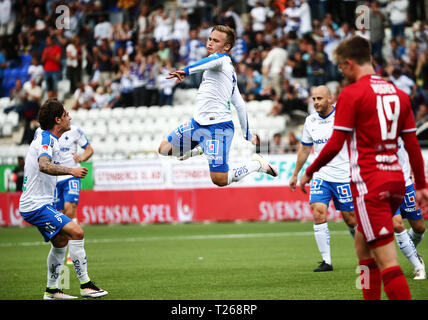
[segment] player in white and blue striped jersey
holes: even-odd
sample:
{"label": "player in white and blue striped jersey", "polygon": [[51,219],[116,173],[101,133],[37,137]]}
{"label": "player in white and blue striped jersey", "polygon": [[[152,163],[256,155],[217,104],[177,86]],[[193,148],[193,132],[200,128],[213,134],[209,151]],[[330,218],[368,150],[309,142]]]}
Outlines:
{"label": "player in white and blue striped jersey", "polygon": [[218,25],[213,27],[207,43],[207,51],[209,56],[180,70],[171,73],[169,79],[174,78],[181,81],[187,76],[197,73],[203,72],[203,77],[196,96],[196,107],[192,119],[173,130],[159,146],[159,153],[166,156],[174,155],[178,156],[180,160],[184,160],[192,156],[204,154],[209,162],[210,175],[213,183],[219,186],[225,186],[242,179],[252,172],[264,172],[273,176],[277,176],[277,170],[258,154],[253,155],[252,160],[230,169],[228,164],[230,147],[234,133],[234,126],[232,120],[231,104],[236,108],[242,132],[245,139],[256,145],[256,137],[250,132],[245,103],[239,91],[237,84],[237,77],[229,54],[235,43],[236,39],[235,31],[228,26]]}
{"label": "player in white and blue striped jersey", "polygon": [[70,130],[70,122],[71,118],[60,102],[55,99],[50,99],[41,106],[38,116],[39,122],[42,130],[31,143],[25,160],[23,192],[19,202],[19,211],[25,221],[37,227],[46,242],[51,241],[51,247],[47,260],[47,286],[43,299],[72,299],[77,297],[67,295],[58,288],[59,277],[63,268],[66,249],[68,245],[77,276],[81,284],[80,288],[81,296],[86,297],[100,297],[109,293],[99,288],[90,280],[87,270],[86,253],[84,247],[84,232],[81,227],[65,215],[53,207],[54,193],[57,180],[56,176],[65,175],[70,175],[77,178],[84,178],[88,171],[83,167],[70,167],[61,165],[62,161],[60,147],[58,140],[64,132]]}
{"label": "player in white and blue striped jersey", "polygon": [[[406,184],[406,193],[402,203],[393,216],[393,222],[395,237],[400,250],[413,266],[415,274],[414,279],[417,280],[426,280],[426,272],[424,263],[416,248],[417,246],[423,238],[425,230],[425,223],[420,209],[416,208],[415,195],[415,189],[413,183],[409,162],[409,156],[406,150],[405,150],[403,141],[401,137],[398,137],[398,150],[397,154],[399,162],[402,168]],[[402,219],[407,219],[411,227],[408,233]]]}
{"label": "player in white and blue striped jersey", "polygon": [[[330,237],[327,219],[327,215],[329,203],[333,199],[336,210],[340,210],[345,222],[348,226],[351,233],[354,237],[357,222],[354,210],[353,202],[350,185],[350,167],[346,143],[340,152],[333,160],[314,175],[310,185],[310,203],[314,218],[314,233],[317,244],[323,260],[319,267],[314,270],[316,272],[333,270],[331,259],[330,242]],[[313,89],[312,96],[314,107],[316,111],[307,117],[305,122],[300,146],[298,152],[295,170],[289,182],[292,191],[296,191],[297,179],[298,175],[313,148],[316,156],[319,154],[332,135],[335,113],[335,109],[331,102],[331,93],[327,86],[320,86]]]}
{"label": "player in white and blue striped jersey", "polygon": [[[93,155],[93,149],[82,129],[74,125],[70,125],[70,130],[66,131],[58,140],[60,147],[61,165],[72,168],[80,167],[80,163],[88,160]],[[54,204],[55,209],[63,213],[74,222],[77,223],[76,211],[80,195],[81,183],[81,179],[74,177],[71,175],[62,175],[57,177],[57,183],[55,191]],[[68,252],[67,260],[67,264],[73,264],[69,253]],[[35,137],[42,132],[41,128],[38,128],[35,133]],[[79,147],[85,150],[81,155],[77,154]]]}

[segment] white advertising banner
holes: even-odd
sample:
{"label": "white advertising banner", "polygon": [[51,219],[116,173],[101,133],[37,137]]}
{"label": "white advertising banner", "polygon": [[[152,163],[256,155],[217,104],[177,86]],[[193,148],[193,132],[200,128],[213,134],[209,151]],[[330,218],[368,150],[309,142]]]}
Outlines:
{"label": "white advertising banner", "polygon": [[[183,161],[179,161],[173,158],[162,157],[156,160],[140,160],[97,162],[93,163],[94,190],[155,189],[206,188],[215,187],[211,181],[208,162],[202,155],[200,157]],[[279,186],[287,186],[296,164],[297,154],[286,154],[282,155],[266,155],[265,157],[269,162],[277,167],[279,173],[278,177],[273,178],[272,176],[257,172],[249,175],[238,183],[233,183],[230,187]],[[248,158],[237,158],[230,161],[229,166],[243,164],[249,160]],[[312,154],[301,171],[302,172],[309,166],[313,158]]]}

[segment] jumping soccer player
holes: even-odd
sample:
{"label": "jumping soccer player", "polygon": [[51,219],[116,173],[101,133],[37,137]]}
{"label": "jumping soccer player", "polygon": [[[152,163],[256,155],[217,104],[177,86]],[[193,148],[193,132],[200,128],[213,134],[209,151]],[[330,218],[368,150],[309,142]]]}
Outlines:
{"label": "jumping soccer player", "polygon": [[[341,42],[335,51],[335,57],[344,76],[350,84],[343,89],[338,97],[333,133],[330,139],[317,158],[306,170],[300,180],[302,190],[314,174],[336,156],[346,141],[350,158],[351,174],[351,185],[358,225],[355,237],[355,247],[361,270],[362,291],[364,299],[380,299],[382,283],[388,299],[411,300],[410,291],[405,277],[399,265],[394,240],[394,231],[392,217],[401,204],[405,194],[405,184],[403,172],[397,157],[398,146],[397,137],[402,137],[406,151],[412,155],[409,160],[415,177],[415,196],[417,205],[426,211],[428,204],[428,192],[426,185],[423,159],[415,132],[416,128],[410,101],[406,93],[376,75],[371,62],[370,43],[362,37],[355,36]],[[369,283],[365,285],[364,280],[368,279]],[[368,276],[362,276],[368,272]]]}
{"label": "jumping soccer player", "polygon": [[[344,220],[348,227],[353,238],[357,224],[354,209],[350,185],[350,174],[348,153],[344,145],[342,150],[329,164],[322,168],[319,172],[315,173],[310,185],[310,203],[314,218],[314,231],[315,239],[323,260],[313,272],[333,271],[331,259],[330,240],[330,236],[327,219],[327,214],[329,203],[333,199],[336,210],[340,210]],[[313,146],[315,156],[318,155],[329,139],[333,131],[333,126],[335,115],[335,107],[330,103],[332,102],[330,90],[325,86],[317,86],[312,91],[312,98],[316,112],[308,116],[305,121],[301,142],[297,155],[296,165],[292,176],[289,182],[290,187],[293,192],[296,190],[297,178],[299,173],[309,156]]]}
{"label": "jumping soccer player", "polygon": [[25,160],[23,193],[20,198],[19,207],[20,213],[25,221],[37,227],[46,242],[51,241],[51,248],[47,260],[47,286],[43,299],[73,299],[78,297],[67,295],[58,288],[58,282],[64,263],[66,249],[68,244],[76,274],[80,282],[80,293],[82,297],[102,297],[109,293],[97,287],[88,277],[86,254],[84,247],[84,233],[81,227],[61,212],[57,211],[53,206],[56,176],[63,175],[71,175],[77,178],[84,178],[87,173],[87,169],[83,167],[76,167],[72,168],[58,165],[61,161],[61,153],[58,140],[64,132],[70,130],[70,122],[71,118],[60,102],[55,99],[49,99],[41,107],[39,111],[39,122],[42,130],[41,134],[37,135],[31,144]]}
{"label": "jumping soccer player", "polygon": [[256,144],[256,136],[252,135],[249,129],[245,103],[239,92],[236,74],[229,54],[236,41],[236,32],[228,26],[218,25],[213,27],[212,31],[207,42],[207,51],[209,56],[180,70],[170,73],[169,79],[175,78],[180,82],[185,77],[199,72],[203,72],[202,80],[196,98],[196,107],[193,118],[188,122],[181,125],[170,133],[166,140],[162,141],[159,147],[159,154],[166,156],[177,155],[181,161],[196,155],[205,154],[209,162],[210,175],[212,182],[218,186],[225,186],[242,179],[252,172],[263,172],[273,176],[277,176],[277,170],[258,154],[253,155],[252,160],[233,168],[229,168],[228,161],[231,144],[234,132],[230,104],[233,104],[237,111],[243,135],[246,140]]}

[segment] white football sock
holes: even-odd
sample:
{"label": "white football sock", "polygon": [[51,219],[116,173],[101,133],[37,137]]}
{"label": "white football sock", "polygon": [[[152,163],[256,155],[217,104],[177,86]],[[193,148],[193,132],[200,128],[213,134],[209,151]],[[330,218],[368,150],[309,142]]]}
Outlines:
{"label": "white football sock", "polygon": [[423,268],[423,266],[419,260],[417,251],[407,232],[407,230],[402,231],[404,232],[399,233],[395,233],[396,239],[397,242],[401,251],[413,266],[415,270],[418,270]]}
{"label": "white football sock", "polygon": [[48,270],[47,275],[47,288],[57,288],[59,279],[64,265],[64,258],[66,250],[66,246],[62,248],[57,248],[51,245],[51,249],[48,255],[47,260],[47,266]]}
{"label": "white football sock", "polygon": [[424,237],[424,233],[416,233],[411,227],[408,233],[410,238],[414,244],[415,247],[417,247],[420,242],[423,238]]}
{"label": "white football sock", "polygon": [[[77,224],[77,218],[73,218],[72,221],[73,222]],[[71,258],[70,255],[70,251],[68,250],[67,259]],[[68,249],[68,244],[67,243],[67,247]]]}
{"label": "white football sock", "polygon": [[84,241],[83,239],[81,240],[69,240],[69,248],[71,259],[72,259],[76,274],[80,282],[81,284],[90,280],[87,271],[87,262],[86,255],[84,247]]}
{"label": "white football sock", "polygon": [[257,172],[261,167],[260,161],[252,160],[233,168],[230,168],[228,174],[228,185],[229,185],[234,182],[238,182],[249,174],[253,172]]}
{"label": "white football sock", "polygon": [[330,241],[330,235],[327,222],[319,224],[314,224],[314,233],[315,237],[318,247],[319,250],[323,259],[326,263],[331,265]]}

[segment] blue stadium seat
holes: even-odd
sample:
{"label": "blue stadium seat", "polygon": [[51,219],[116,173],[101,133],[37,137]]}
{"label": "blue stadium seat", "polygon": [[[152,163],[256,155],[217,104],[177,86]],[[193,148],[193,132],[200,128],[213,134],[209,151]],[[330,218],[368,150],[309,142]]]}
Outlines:
{"label": "blue stadium seat", "polygon": [[32,61],[32,55],[30,54],[24,54],[20,55],[20,60],[22,65],[30,65]]}

